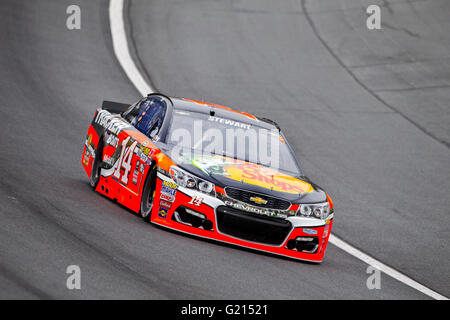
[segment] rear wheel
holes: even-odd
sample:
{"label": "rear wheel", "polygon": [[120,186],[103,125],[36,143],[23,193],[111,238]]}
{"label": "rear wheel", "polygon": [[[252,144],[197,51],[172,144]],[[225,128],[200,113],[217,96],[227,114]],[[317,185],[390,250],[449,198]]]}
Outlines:
{"label": "rear wheel", "polygon": [[151,211],[153,207],[155,189],[156,185],[156,166],[152,166],[147,176],[142,193],[140,210],[140,214],[144,221],[150,222],[151,216]]}
{"label": "rear wheel", "polygon": [[98,184],[100,176],[100,172],[102,159],[103,147],[103,141],[104,140],[100,139],[95,153],[94,161],[91,172],[90,181],[89,181],[92,188],[95,190]]}

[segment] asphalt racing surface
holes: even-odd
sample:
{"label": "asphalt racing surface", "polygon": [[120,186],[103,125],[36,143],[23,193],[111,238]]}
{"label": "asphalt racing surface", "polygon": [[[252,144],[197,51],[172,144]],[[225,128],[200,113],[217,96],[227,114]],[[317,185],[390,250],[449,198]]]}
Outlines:
{"label": "asphalt racing surface", "polygon": [[[449,296],[450,218],[450,112],[450,3],[444,0],[426,1],[299,1],[134,1],[126,1],[125,13],[132,54],[142,71],[162,93],[221,104],[273,119],[283,127],[307,175],[330,193],[337,208],[333,233],[359,249],[445,296]],[[117,62],[112,46],[108,16],[108,1],[78,1],[82,18],[81,30],[67,30],[66,9],[73,1],[30,1],[2,0],[0,4],[0,119],[1,123],[0,184],[0,298],[27,298],[100,299],[104,298],[205,299],[430,299],[425,295],[382,273],[381,290],[367,290],[366,264],[333,245],[328,246],[324,262],[320,265],[298,262],[189,237],[144,223],[139,217],[92,191],[80,163],[85,134],[96,108],[103,99],[132,103],[141,97]],[[367,30],[365,7],[378,3],[382,9],[382,30]],[[77,264],[81,269],[81,290],[67,290],[66,267]]]}

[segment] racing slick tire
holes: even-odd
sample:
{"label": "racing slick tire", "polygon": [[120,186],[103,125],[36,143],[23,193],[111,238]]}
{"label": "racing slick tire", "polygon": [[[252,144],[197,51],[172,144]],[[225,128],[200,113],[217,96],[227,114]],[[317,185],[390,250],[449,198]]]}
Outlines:
{"label": "racing slick tire", "polygon": [[103,146],[103,139],[100,139],[96,150],[93,164],[91,174],[89,181],[91,187],[95,190],[98,184],[100,177],[100,173],[102,160]]}
{"label": "racing slick tire", "polygon": [[154,195],[156,184],[156,166],[152,166],[147,176],[142,193],[140,209],[140,214],[144,221],[150,222],[151,218],[151,211],[153,207]]}

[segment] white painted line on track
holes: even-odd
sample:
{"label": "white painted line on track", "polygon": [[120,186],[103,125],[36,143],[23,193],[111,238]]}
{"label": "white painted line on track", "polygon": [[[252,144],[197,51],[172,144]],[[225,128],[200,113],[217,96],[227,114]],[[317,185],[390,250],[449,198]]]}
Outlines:
{"label": "white painted line on track", "polygon": [[123,14],[123,8],[124,0],[110,0],[109,7],[109,13],[110,27],[114,52],[120,64],[130,80],[142,96],[146,96],[148,94],[156,91],[145,80],[136,66],[130,54],[128,44],[124,23]]}
{"label": "white painted line on track", "polygon": [[329,242],[353,256],[372,266],[376,268],[395,279],[423,293],[424,294],[437,300],[448,300],[448,298],[428,288],[394,269],[373,258],[359,250],[332,234],[331,234],[329,238]]}
{"label": "white painted line on track", "polygon": [[[123,14],[123,6],[124,0],[110,0],[109,9],[110,26],[113,43],[114,52],[119,62],[130,80],[143,97],[149,93],[157,91],[149,85],[142,76],[135,64],[130,54],[124,25]],[[428,296],[438,300],[448,300],[448,298],[430,289],[410,278],[398,271],[382,263],[359,250],[337,237],[331,234],[329,238],[329,242],[344,251],[366,263],[376,268],[395,279],[419,291]]]}

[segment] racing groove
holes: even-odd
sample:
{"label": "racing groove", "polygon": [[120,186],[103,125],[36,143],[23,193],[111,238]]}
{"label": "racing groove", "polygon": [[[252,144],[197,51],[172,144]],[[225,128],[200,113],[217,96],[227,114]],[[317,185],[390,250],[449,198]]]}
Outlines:
{"label": "racing groove", "polygon": [[[65,10],[71,1],[2,1],[0,5],[2,50],[0,54],[1,86],[1,149],[0,196],[1,200],[0,283],[2,298],[270,298],[278,299],[338,298],[427,298],[419,293],[387,277],[382,277],[382,290],[367,290],[366,265],[330,245],[323,265],[299,263],[195,239],[147,225],[127,210],[92,192],[79,162],[85,131],[96,107],[103,99],[132,102],[139,96],[119,67],[112,52],[106,1],[79,1],[82,12],[82,30],[69,32],[65,27]],[[277,7],[268,3],[233,2],[153,3],[133,1],[130,10],[132,32],[138,54],[159,90],[177,96],[200,97],[274,118],[284,127],[307,173],[335,197],[340,216],[335,226],[338,235],[444,294],[449,293],[443,280],[449,277],[444,262],[448,256],[445,208],[449,201],[442,195],[449,176],[444,161],[449,151],[364,92],[319,43],[297,2]],[[78,264],[82,272],[82,290],[66,290],[66,266]],[[428,216],[418,213],[427,205],[434,205],[434,211]]]}

